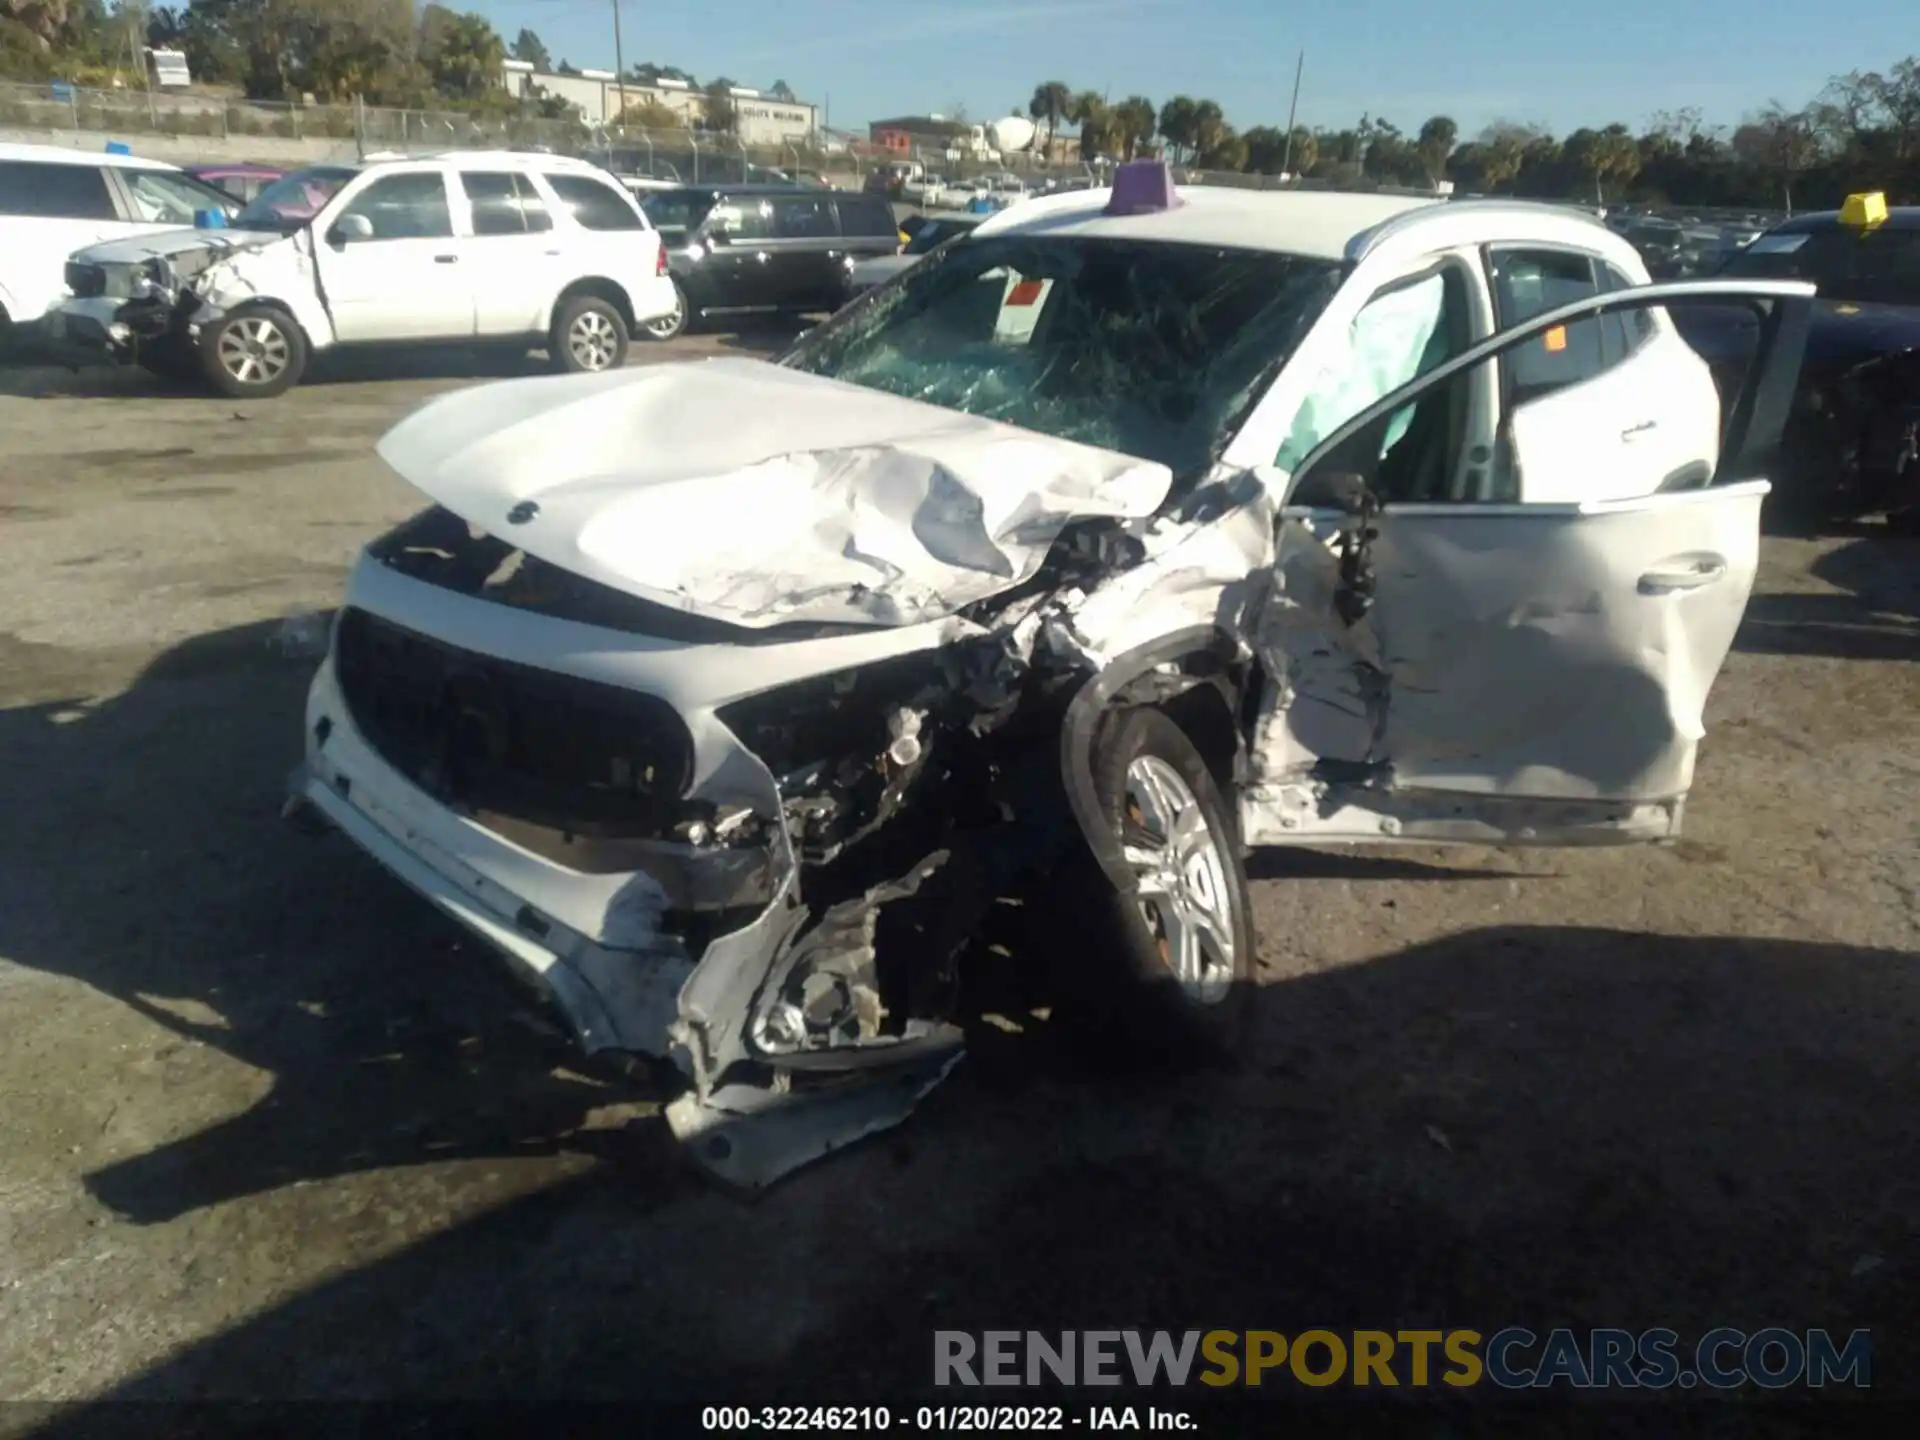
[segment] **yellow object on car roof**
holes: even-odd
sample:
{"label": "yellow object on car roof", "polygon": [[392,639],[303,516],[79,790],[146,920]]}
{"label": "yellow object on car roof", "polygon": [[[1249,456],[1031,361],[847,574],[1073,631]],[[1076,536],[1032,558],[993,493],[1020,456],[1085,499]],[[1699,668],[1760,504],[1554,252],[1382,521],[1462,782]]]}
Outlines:
{"label": "yellow object on car roof", "polygon": [[1884,223],[1888,217],[1888,206],[1883,192],[1864,192],[1850,195],[1845,198],[1839,212],[1839,223],[1848,226],[1868,228]]}

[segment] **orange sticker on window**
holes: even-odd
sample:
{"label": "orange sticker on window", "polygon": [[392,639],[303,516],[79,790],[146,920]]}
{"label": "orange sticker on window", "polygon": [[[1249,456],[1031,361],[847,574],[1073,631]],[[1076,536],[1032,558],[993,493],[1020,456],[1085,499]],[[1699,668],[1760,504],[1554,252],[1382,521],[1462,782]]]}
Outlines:
{"label": "orange sticker on window", "polygon": [[1556,326],[1544,332],[1543,338],[1545,347],[1548,352],[1553,353],[1564,351],[1567,346],[1567,334],[1565,326]]}
{"label": "orange sticker on window", "polygon": [[1037,303],[1042,293],[1043,282],[1036,280],[1024,280],[1014,285],[1008,295],[1004,305],[1008,307],[1029,307]]}

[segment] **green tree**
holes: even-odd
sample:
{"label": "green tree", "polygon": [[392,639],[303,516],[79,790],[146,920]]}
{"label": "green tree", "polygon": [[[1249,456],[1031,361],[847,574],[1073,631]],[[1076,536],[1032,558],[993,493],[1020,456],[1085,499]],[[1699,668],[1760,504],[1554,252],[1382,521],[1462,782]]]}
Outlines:
{"label": "green tree", "polygon": [[1079,126],[1078,152],[1083,162],[1110,155],[1121,149],[1116,130],[1115,118],[1100,92],[1089,90],[1070,97],[1064,117]]}
{"label": "green tree", "polygon": [[1735,130],[1730,143],[1735,156],[1778,184],[1785,207],[1791,212],[1793,205],[1793,186],[1798,175],[1809,168],[1819,153],[1818,139],[1806,113],[1789,111],[1776,100]]}
{"label": "green tree", "polygon": [[1051,157],[1055,133],[1061,121],[1068,118],[1075,98],[1068,86],[1063,81],[1049,80],[1036,86],[1027,107],[1027,114],[1037,122],[1044,122],[1047,136],[1047,154]]}
{"label": "green tree", "polygon": [[630,105],[622,116],[623,123],[630,127],[650,131],[671,130],[685,127],[687,122],[684,115],[649,95],[639,103]]}
{"label": "green tree", "polygon": [[514,59],[533,65],[537,71],[550,72],[552,68],[550,54],[537,33],[523,26],[510,49]]}
{"label": "green tree", "polygon": [[1208,157],[1216,152],[1225,152],[1234,135],[1218,103],[1210,100],[1197,100],[1194,105],[1190,145],[1192,163],[1204,165]]}
{"label": "green tree", "polygon": [[1444,115],[1435,115],[1423,123],[1414,146],[1427,180],[1436,187],[1446,178],[1448,160],[1454,150],[1458,134],[1458,126],[1452,118]]}
{"label": "green tree", "polygon": [[716,133],[731,134],[737,130],[738,120],[737,108],[733,99],[731,83],[723,79],[718,79],[705,86],[704,93],[705,129]]}
{"label": "green tree", "polygon": [[1126,160],[1134,159],[1152,142],[1158,123],[1158,114],[1152,101],[1145,96],[1131,95],[1112,108],[1109,132],[1113,147]]}
{"label": "green tree", "polygon": [[506,52],[504,44],[485,17],[470,13],[458,13],[436,4],[429,4],[421,14],[419,57],[434,90],[445,96],[477,100],[495,86]]}
{"label": "green tree", "polygon": [[1194,143],[1196,124],[1196,102],[1189,96],[1177,95],[1162,105],[1158,118],[1158,132],[1168,147],[1170,158],[1178,160],[1189,154]]}

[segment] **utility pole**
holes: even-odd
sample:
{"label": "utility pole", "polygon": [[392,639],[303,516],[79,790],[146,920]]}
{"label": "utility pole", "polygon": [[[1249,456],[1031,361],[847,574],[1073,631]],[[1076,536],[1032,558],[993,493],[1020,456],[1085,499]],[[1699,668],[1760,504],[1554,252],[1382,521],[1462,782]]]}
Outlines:
{"label": "utility pole", "polygon": [[1290,105],[1282,168],[1284,174],[1291,174],[1291,159],[1297,106],[1304,63],[1304,48],[1299,53],[1296,69],[1296,76]]}
{"label": "utility pole", "polygon": [[624,66],[622,49],[619,0],[612,0],[613,27],[616,56],[616,85],[619,104],[618,123],[623,129],[626,100],[624,84]]}

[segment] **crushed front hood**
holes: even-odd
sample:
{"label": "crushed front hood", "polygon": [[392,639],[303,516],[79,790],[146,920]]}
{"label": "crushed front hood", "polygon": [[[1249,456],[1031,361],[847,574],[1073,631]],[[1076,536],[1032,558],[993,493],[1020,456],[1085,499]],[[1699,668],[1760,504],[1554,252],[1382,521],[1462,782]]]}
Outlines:
{"label": "crushed front hood", "polygon": [[428,403],[387,434],[377,449],[392,469],[449,510],[542,560],[648,600],[751,628],[795,622],[906,624],[938,619],[1029,579],[1066,522],[1077,517],[1149,517],[1165,499],[1173,478],[1166,466],[753,360],[718,359],[624,370],[596,376],[516,380],[463,390]]}
{"label": "crushed front hood", "polygon": [[99,243],[80,250],[72,257],[77,261],[100,264],[133,264],[157,257],[173,257],[195,250],[224,251],[265,246],[287,238],[282,232],[266,230],[180,228],[156,231],[146,234]]}

